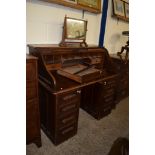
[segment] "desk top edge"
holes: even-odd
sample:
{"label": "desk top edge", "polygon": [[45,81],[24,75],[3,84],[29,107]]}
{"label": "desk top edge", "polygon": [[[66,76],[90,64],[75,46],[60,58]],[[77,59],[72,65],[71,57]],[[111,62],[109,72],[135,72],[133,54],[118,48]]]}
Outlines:
{"label": "desk top edge", "polygon": [[67,48],[65,49],[70,48],[100,48],[98,47],[100,46],[96,45],[91,44],[87,46],[89,47],[85,47],[73,46],[60,46],[57,44],[29,44],[26,46],[34,48],[63,48],[61,49]]}

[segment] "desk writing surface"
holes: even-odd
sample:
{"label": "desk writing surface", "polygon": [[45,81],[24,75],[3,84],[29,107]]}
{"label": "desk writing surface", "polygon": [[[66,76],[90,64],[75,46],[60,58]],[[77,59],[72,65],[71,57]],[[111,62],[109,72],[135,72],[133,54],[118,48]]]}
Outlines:
{"label": "desk writing surface", "polygon": [[72,80],[57,74],[57,72],[55,71],[51,71],[55,78],[57,82],[56,89],[58,92],[60,90],[69,88],[78,86],[80,84]]}
{"label": "desk writing surface", "polygon": [[101,77],[102,70],[97,69],[92,66],[87,66],[79,64],[71,66],[58,69],[57,73],[62,76],[66,77],[72,80],[76,81],[80,83],[82,83],[94,80]]}
{"label": "desk writing surface", "polygon": [[86,68],[86,66],[78,64],[79,65],[75,65],[68,67],[66,67],[62,68],[62,70],[71,74],[75,74],[77,72],[82,70]]}
{"label": "desk writing surface", "polygon": [[54,94],[59,94],[69,91],[80,89],[86,86],[87,86],[100,82],[104,81],[110,78],[116,77],[119,75],[112,73],[107,73],[106,75],[99,78],[91,81],[89,82],[83,83],[79,83],[65,77],[59,75],[55,72],[53,72],[51,73],[55,76],[57,83],[56,88],[51,88],[45,84],[40,80],[38,81],[42,84],[51,92]]}
{"label": "desk writing surface", "polygon": [[39,59],[37,57],[27,54],[26,55],[26,59]]}

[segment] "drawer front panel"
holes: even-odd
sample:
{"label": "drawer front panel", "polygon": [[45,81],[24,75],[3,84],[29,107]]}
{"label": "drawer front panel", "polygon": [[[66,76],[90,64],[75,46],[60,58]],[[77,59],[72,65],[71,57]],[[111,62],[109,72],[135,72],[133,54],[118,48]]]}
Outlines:
{"label": "drawer front panel", "polygon": [[77,110],[79,108],[80,100],[76,100],[76,102],[74,101],[70,101],[69,103],[62,105],[64,106],[59,106],[58,110],[59,108],[59,114],[62,115],[66,113],[72,112]]}
{"label": "drawer front panel", "polygon": [[35,74],[37,74],[36,71],[36,63],[34,62],[29,62],[31,63],[27,63],[26,66],[26,80],[28,81],[35,80],[37,75]]}
{"label": "drawer front panel", "polygon": [[57,142],[56,143],[58,144],[64,141],[73,136],[77,133],[77,124],[73,123],[74,124],[71,124],[67,126],[63,127],[65,128],[60,128],[57,133],[57,137],[56,140]]}
{"label": "drawer front panel", "polygon": [[115,92],[115,89],[111,88],[112,89],[106,88],[104,90],[105,95],[112,94],[116,93]]}
{"label": "drawer front panel", "polygon": [[108,97],[104,98],[104,102],[107,103],[111,103],[114,99],[114,97],[112,96],[110,97]]}
{"label": "drawer front panel", "polygon": [[102,101],[98,102],[98,105],[97,103],[95,107],[93,107],[93,109],[100,110],[108,106],[112,106],[114,103],[114,99],[112,98],[108,98],[110,99],[103,99]]}
{"label": "drawer front panel", "polygon": [[111,111],[112,107],[112,105],[109,105],[105,106],[99,107],[97,111],[101,113],[104,113],[108,111]]}
{"label": "drawer front panel", "polygon": [[58,100],[57,104],[58,114],[57,112],[58,116],[63,116],[70,113],[74,112],[79,111],[80,99],[80,95],[81,97],[80,93],[82,92],[73,91],[75,92],[71,92],[63,94],[58,96]]}
{"label": "drawer front panel", "polygon": [[62,94],[58,96],[58,100],[59,104],[63,104],[76,99],[79,100],[81,92],[80,90],[76,90],[76,91],[69,92]]}
{"label": "drawer front panel", "polygon": [[75,112],[62,117],[59,117],[58,122],[58,128],[60,129],[67,125],[69,125],[77,122],[78,118],[78,112],[77,111]]}
{"label": "drawer front panel", "polygon": [[27,82],[26,87],[26,97],[27,99],[31,99],[37,97],[37,86],[36,81],[31,81],[33,82]]}

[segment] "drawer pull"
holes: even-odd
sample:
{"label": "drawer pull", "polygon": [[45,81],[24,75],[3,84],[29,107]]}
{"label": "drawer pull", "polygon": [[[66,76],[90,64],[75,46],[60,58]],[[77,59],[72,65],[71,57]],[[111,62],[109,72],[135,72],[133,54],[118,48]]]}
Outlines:
{"label": "drawer pull", "polygon": [[77,90],[77,94],[80,94],[81,92],[81,90]]}
{"label": "drawer pull", "polygon": [[108,84],[106,83],[108,82],[104,81],[104,85]]}
{"label": "drawer pull", "polygon": [[68,128],[62,132],[63,135],[73,130],[74,129],[73,125],[72,127]]}
{"label": "drawer pull", "polygon": [[75,103],[74,105],[71,105],[62,109],[62,111],[67,111],[68,110],[76,107]]}
{"label": "drawer pull", "polygon": [[74,119],[74,116],[70,116],[72,117],[69,117],[65,119],[62,120],[62,123],[66,124],[68,122],[73,119]]}

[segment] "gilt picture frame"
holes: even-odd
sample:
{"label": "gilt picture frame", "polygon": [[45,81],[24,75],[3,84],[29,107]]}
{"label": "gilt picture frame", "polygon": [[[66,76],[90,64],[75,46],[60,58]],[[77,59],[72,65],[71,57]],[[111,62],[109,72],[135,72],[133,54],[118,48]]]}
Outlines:
{"label": "gilt picture frame", "polygon": [[93,8],[98,9],[100,9],[101,1],[102,0],[78,0],[78,4],[81,5]]}
{"label": "gilt picture frame", "polygon": [[126,3],[124,4],[125,10],[125,16],[128,20],[129,18],[129,3],[124,2]]}
{"label": "gilt picture frame", "polygon": [[63,0],[63,1],[71,3],[77,4],[77,0]]}
{"label": "gilt picture frame", "polygon": [[121,0],[113,0],[113,13],[116,17],[117,16],[125,17],[125,15],[124,2]]}

